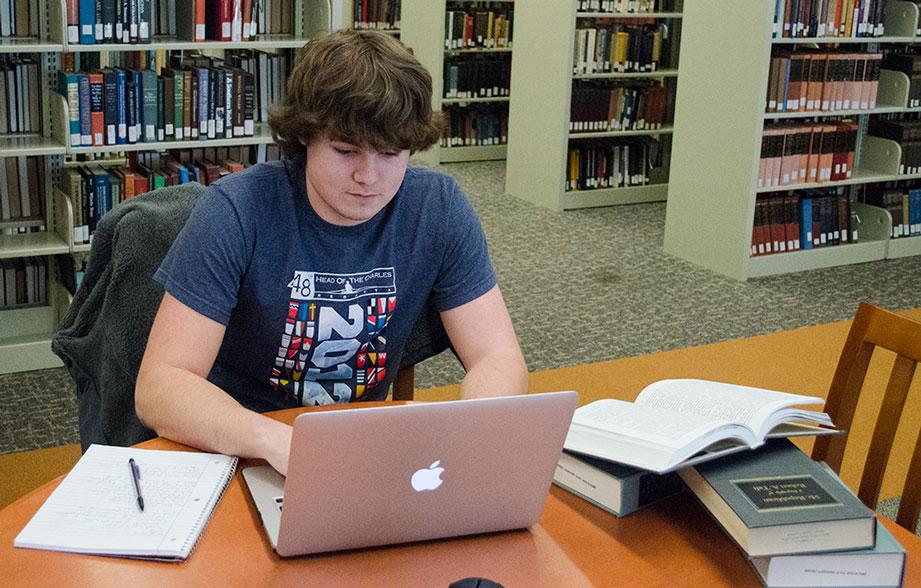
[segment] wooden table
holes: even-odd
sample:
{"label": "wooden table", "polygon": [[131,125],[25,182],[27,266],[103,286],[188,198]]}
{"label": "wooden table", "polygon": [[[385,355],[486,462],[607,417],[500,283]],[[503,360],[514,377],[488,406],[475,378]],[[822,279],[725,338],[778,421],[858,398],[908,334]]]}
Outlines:
{"label": "wooden table", "polygon": [[[287,559],[276,557],[265,536],[258,515],[243,484],[239,469],[193,554],[183,563],[165,563],[12,548],[13,540],[61,479],[50,482],[0,511],[0,581],[5,586],[170,586],[194,585],[425,586],[445,586],[458,579],[474,576],[490,578],[508,587],[569,586],[761,586],[740,552],[687,491],[620,520],[553,485],[539,523],[529,530]],[[883,521],[908,552],[905,586],[921,586],[921,539],[887,520]],[[186,447],[158,438],[140,447],[182,450]],[[277,419],[289,422],[304,408],[273,413]],[[242,467],[257,460],[243,460]]]}

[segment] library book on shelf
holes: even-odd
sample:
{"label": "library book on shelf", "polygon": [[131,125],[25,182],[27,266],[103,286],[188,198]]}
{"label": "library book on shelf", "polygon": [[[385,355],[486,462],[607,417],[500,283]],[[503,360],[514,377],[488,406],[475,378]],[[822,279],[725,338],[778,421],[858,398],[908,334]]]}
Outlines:
{"label": "library book on shelf", "polygon": [[633,403],[612,399],[597,400],[576,410],[564,447],[568,450],[660,473],[667,472],[763,444],[766,438],[837,433],[827,413],[801,409],[795,405],[824,405],[822,398],[712,381],[691,379],[669,379],[655,382],[645,387]]}
{"label": "library book on shelf", "polygon": [[[217,454],[139,449],[93,444],[85,453],[14,540],[14,547],[169,561],[185,560],[194,548],[233,475],[237,462],[236,457]],[[133,459],[139,472],[136,488],[129,459]],[[143,508],[139,508],[138,497],[143,495]]]}
{"label": "library book on shelf", "polygon": [[581,454],[564,451],[556,467],[552,482],[560,487],[619,517],[625,516],[665,498],[681,491],[685,486],[676,473],[659,474],[645,470]]}
{"label": "library book on shelf", "polygon": [[788,439],[772,439],[759,449],[728,456],[680,470],[679,474],[687,486],[726,532],[749,557],[757,557],[873,548],[875,541],[876,514],[863,504],[824,463],[812,460]]}
{"label": "library book on shelf", "polygon": [[766,588],[809,588],[819,586],[852,587],[898,588],[902,586],[906,554],[904,549],[883,524],[876,524],[875,546],[871,548],[841,551],[748,558],[751,565]]}

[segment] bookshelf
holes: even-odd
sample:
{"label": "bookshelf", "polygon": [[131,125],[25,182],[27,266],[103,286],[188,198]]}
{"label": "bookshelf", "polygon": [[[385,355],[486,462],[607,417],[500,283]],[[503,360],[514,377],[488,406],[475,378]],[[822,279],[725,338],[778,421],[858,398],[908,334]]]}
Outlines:
{"label": "bookshelf", "polygon": [[[62,362],[50,351],[50,341],[72,299],[56,274],[54,256],[86,252],[89,246],[75,243],[73,238],[75,213],[72,201],[56,188],[59,175],[71,156],[136,151],[184,149],[236,145],[256,145],[273,142],[266,124],[256,124],[253,136],[197,141],[166,141],[92,147],[71,147],[67,135],[67,103],[53,90],[57,87],[56,72],[60,67],[60,53],[196,50],[213,55],[230,48],[273,50],[301,47],[310,38],[330,29],[334,6],[330,0],[291,0],[292,35],[257,35],[255,40],[238,43],[213,41],[195,42],[172,38],[155,36],[150,44],[113,44],[79,45],[67,42],[65,0],[38,0],[37,7],[40,24],[38,38],[0,39],[0,53],[28,54],[38,61],[40,69],[41,132],[28,135],[0,135],[0,157],[41,156],[44,177],[43,218],[0,221],[0,261],[29,257],[43,258],[48,262],[46,303],[14,306],[0,309],[0,373],[29,370],[60,366]],[[36,227],[43,229],[38,232],[22,232]]]}
{"label": "bookshelf", "polygon": [[[510,96],[456,99],[444,97],[445,60],[453,56],[491,56],[513,53],[511,48],[498,47],[487,49],[445,49],[446,13],[449,6],[458,7],[475,4],[475,0],[402,0],[401,40],[412,49],[416,57],[432,75],[433,85],[433,111],[442,111],[446,108],[463,108],[492,106],[510,103]],[[505,144],[492,145],[444,147],[436,145],[424,152],[415,154],[414,158],[430,164],[482,160],[500,160],[506,157],[507,148]],[[477,2],[486,10],[513,5],[513,0],[493,0],[489,2]],[[512,27],[517,25],[517,8]]]}
{"label": "bookshelf", "polygon": [[[666,12],[632,13],[580,12],[577,0],[535,0],[522,3],[516,12],[515,51],[512,61],[512,87],[515,95],[528,97],[512,101],[510,108],[506,192],[535,204],[555,210],[563,210],[665,200],[668,192],[669,164],[665,155],[662,167],[652,167],[646,184],[569,191],[565,189],[570,145],[579,145],[581,139],[638,137],[665,138],[666,145],[672,133],[671,124],[666,124],[657,129],[592,132],[571,132],[569,126],[573,89],[583,80],[608,80],[611,87],[635,80],[656,80],[675,85],[678,78],[678,68],[669,66],[651,71],[588,73],[574,74],[574,46],[578,29],[596,19],[615,18],[628,24],[634,19],[648,19],[671,28],[673,45],[671,58],[677,59],[677,43],[683,17],[681,0],[668,4],[677,8]],[[685,62],[684,50],[681,46],[681,63]]]}
{"label": "bookshelf", "polygon": [[[858,202],[849,194],[858,219],[859,240],[855,243],[759,256],[750,256],[756,198],[761,193],[819,187],[854,186],[921,177],[897,173],[901,152],[898,143],[866,135],[866,119],[872,114],[920,111],[908,107],[907,76],[883,69],[881,73],[876,109],[829,112],[765,113],[765,99],[769,85],[769,68],[773,48],[819,47],[824,49],[839,43],[850,51],[878,51],[881,44],[918,43],[921,39],[916,33],[919,9],[913,2],[887,1],[883,37],[840,37],[772,38],[775,3],[689,3],[683,15],[681,84],[676,105],[671,187],[667,206],[664,251],[737,280],[921,254],[921,237],[890,239],[892,219],[888,211]],[[795,184],[771,188],[757,187],[764,123],[796,119],[821,121],[845,115],[860,125],[852,178],[814,184]]]}

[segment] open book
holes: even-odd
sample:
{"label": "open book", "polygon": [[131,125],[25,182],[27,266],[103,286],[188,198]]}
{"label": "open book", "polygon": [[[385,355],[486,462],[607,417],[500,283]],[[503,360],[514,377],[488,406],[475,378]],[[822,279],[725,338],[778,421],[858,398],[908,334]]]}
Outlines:
{"label": "open book", "polygon": [[[725,383],[688,379],[660,380],[644,388],[633,403],[612,399],[604,399],[590,403],[576,410],[564,447],[569,450],[661,473],[669,471],[763,444],[765,438],[836,433],[828,414],[794,407],[798,405],[824,404],[824,399]],[[807,421],[814,424],[798,423],[792,421]]]}
{"label": "open book", "polygon": [[[183,560],[190,554],[233,475],[237,461],[236,457],[216,454],[138,449],[93,444],[13,541],[15,547],[152,559]],[[135,486],[129,458],[137,465],[139,492]],[[143,495],[143,510],[139,507],[138,492]]]}

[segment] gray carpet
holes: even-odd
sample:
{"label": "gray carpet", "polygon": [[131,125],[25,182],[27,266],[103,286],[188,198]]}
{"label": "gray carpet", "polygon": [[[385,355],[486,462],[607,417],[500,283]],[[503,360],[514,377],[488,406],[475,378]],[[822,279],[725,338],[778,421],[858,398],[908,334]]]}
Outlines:
{"label": "gray carpet", "polygon": [[[542,209],[504,195],[504,161],[444,165],[443,169],[457,177],[482,218],[496,270],[531,371],[671,349],[850,318],[859,300],[867,299],[893,310],[921,306],[921,257],[871,263],[755,280],[745,283],[732,281],[664,254],[661,250],[665,209],[664,202],[559,213]],[[63,368],[0,376],[0,454],[77,441],[73,384]],[[447,354],[421,364],[416,372],[419,388],[458,382],[463,373],[454,357]]]}

